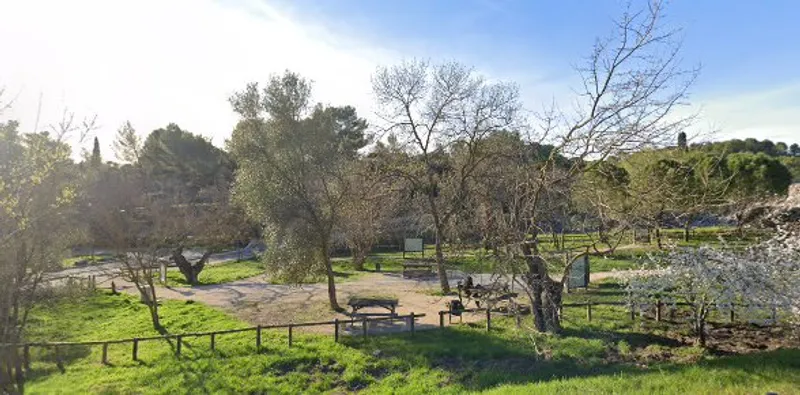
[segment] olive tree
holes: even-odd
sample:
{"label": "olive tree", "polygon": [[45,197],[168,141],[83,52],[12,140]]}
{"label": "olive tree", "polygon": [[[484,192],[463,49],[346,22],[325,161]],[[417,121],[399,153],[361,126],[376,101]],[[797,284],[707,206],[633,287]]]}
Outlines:
{"label": "olive tree", "polygon": [[[29,314],[36,301],[36,293],[43,281],[44,273],[60,268],[63,251],[73,240],[74,202],[78,180],[76,169],[70,158],[71,148],[61,140],[65,135],[80,130],[82,134],[92,126],[86,122],[81,128],[72,122],[72,117],[68,117],[54,128],[54,132],[19,133],[17,121],[0,122],[0,285],[0,343],[23,343]],[[24,373],[22,369],[22,359],[15,347],[0,348],[0,393],[20,393],[24,391]],[[0,103],[0,110],[7,107]]]}
{"label": "olive tree", "polygon": [[231,104],[241,118],[228,143],[229,151],[239,167],[233,187],[233,196],[243,207],[253,221],[264,224],[268,248],[264,259],[277,274],[299,282],[307,276],[324,273],[327,278],[330,306],[338,310],[333,269],[330,254],[333,233],[340,219],[342,206],[347,196],[345,178],[347,165],[366,141],[357,137],[365,132],[366,123],[357,117],[353,108],[346,107],[335,111],[321,105],[311,106],[311,83],[289,71],[280,76],[273,76],[262,91],[257,84],[251,84],[231,98]]}

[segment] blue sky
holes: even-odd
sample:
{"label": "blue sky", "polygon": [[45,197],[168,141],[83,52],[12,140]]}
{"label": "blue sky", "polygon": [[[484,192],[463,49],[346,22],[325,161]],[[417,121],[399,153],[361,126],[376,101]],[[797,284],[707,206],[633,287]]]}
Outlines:
{"label": "blue sky", "polygon": [[[610,33],[613,19],[626,8],[623,0],[550,1],[494,0],[144,0],[121,2],[102,0],[0,0],[0,46],[6,55],[0,63],[0,85],[15,105],[1,117],[21,120],[23,130],[42,129],[57,122],[66,109],[80,117],[98,115],[96,135],[107,152],[117,128],[128,119],[142,136],[173,121],[188,130],[208,137],[221,147],[237,121],[226,99],[250,81],[264,81],[272,74],[291,69],[313,80],[316,100],[335,105],[353,104],[361,115],[374,120],[375,108],[369,79],[377,67],[412,58],[459,61],[473,66],[491,78],[517,81],[526,107],[535,110],[555,100],[568,103],[577,84],[574,68],[590,52],[595,38]],[[800,143],[800,22],[800,1],[703,1],[673,0],[667,3],[666,24],[682,29],[684,40],[683,59],[687,67],[702,65],[702,72],[692,91],[692,110],[701,112],[695,128],[700,132],[717,131],[714,139],[750,137]],[[92,143],[72,138],[74,146],[87,149]],[[635,9],[645,4],[642,0],[630,0]]]}
{"label": "blue sky", "polygon": [[[364,37],[374,45],[383,45],[413,52],[427,52],[431,56],[452,57],[482,66],[517,72],[527,67],[547,69],[554,78],[568,78],[574,75],[570,67],[588,53],[595,38],[609,34],[612,19],[619,16],[628,2],[616,0],[527,1],[523,0],[426,0],[389,1],[343,0],[329,1],[295,0],[282,3],[294,13],[327,23],[332,29]],[[730,90],[772,88],[791,82],[800,82],[800,24],[797,19],[800,14],[800,2],[784,0],[752,1],[697,1],[681,0],[667,2],[666,21],[669,26],[681,29],[684,37],[683,56],[688,66],[702,64],[703,74],[697,89],[724,92]],[[633,1],[633,8],[644,3]]]}

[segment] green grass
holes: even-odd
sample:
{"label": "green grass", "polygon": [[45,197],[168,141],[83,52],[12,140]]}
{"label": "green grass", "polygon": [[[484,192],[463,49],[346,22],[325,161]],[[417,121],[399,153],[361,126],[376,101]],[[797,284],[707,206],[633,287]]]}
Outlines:
{"label": "green grass", "polygon": [[[220,284],[248,278],[263,274],[265,270],[262,263],[252,260],[245,260],[241,261],[232,261],[206,266],[203,271],[199,274],[198,279],[199,285],[207,285]],[[184,277],[176,267],[170,267],[167,272],[167,282],[169,286],[177,286],[182,287],[189,286]]]}
{"label": "green grass", "polygon": [[111,259],[109,256],[105,256],[97,255],[93,256],[87,255],[82,256],[77,256],[69,258],[62,259],[62,268],[73,268],[78,261],[86,260],[89,265],[93,265],[103,263]]}
{"label": "green grass", "polygon": [[[253,332],[218,336],[216,354],[209,351],[208,338],[185,338],[180,359],[173,355],[174,344],[150,342],[140,343],[140,362],[130,361],[130,344],[109,346],[110,366],[100,365],[100,347],[64,349],[65,373],[58,372],[51,353],[33,352],[34,368],[26,389],[31,393],[295,393],[346,392],[360,390],[370,393],[456,393],[489,391],[495,393],[764,393],[770,391],[793,394],[800,385],[800,350],[786,350],[734,357],[710,357],[697,348],[683,346],[661,335],[658,328],[647,328],[646,332],[625,320],[611,319],[625,311],[599,307],[592,325],[581,319],[580,309],[565,311],[565,330],[562,336],[541,335],[516,329],[508,319],[494,319],[494,330],[488,334],[481,324],[448,327],[444,330],[420,331],[413,337],[406,333],[373,337],[365,341],[358,337],[343,336],[342,343],[333,343],[331,336],[295,333],[295,346],[288,348],[286,331],[265,331],[261,351],[256,354]],[[73,302],[53,301],[32,311],[29,340],[93,340],[155,335],[149,324],[145,307],[130,297],[95,294]],[[168,301],[161,306],[163,323],[170,334],[250,326],[218,310],[199,304]],[[666,353],[678,356],[663,362],[653,356]]]}

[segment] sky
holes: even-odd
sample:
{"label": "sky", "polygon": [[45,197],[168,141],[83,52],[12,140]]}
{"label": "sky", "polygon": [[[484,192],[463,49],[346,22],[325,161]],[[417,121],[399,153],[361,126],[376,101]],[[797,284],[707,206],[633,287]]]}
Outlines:
{"label": "sky", "polygon": [[[537,1],[519,0],[421,0],[387,1],[355,0],[0,0],[0,86],[6,89],[1,99],[13,105],[0,118],[20,120],[23,131],[42,130],[60,121],[65,113],[75,113],[76,120],[97,116],[95,134],[108,160],[115,131],[128,119],[142,136],[173,121],[184,129],[210,138],[215,145],[223,146],[237,120],[226,99],[250,81],[266,82],[270,75],[290,69],[314,81],[314,100],[333,105],[352,105],[367,119],[374,118],[375,108],[369,79],[377,67],[415,58],[466,63],[491,78],[517,82],[526,108],[534,111],[551,102],[569,103],[577,86],[575,67],[589,54],[596,37],[608,35],[626,3],[619,0],[590,0]],[[792,0],[739,1],[705,0],[673,0],[667,3],[666,24],[680,29],[683,40],[682,62],[686,67],[701,66],[701,75],[691,90],[690,111],[698,111],[697,131],[716,131],[715,139],[750,137],[800,143],[800,53],[798,49],[800,2]],[[91,138],[79,142],[76,134],[70,140],[76,148],[91,149]],[[644,6],[643,0],[631,0],[633,7]]]}

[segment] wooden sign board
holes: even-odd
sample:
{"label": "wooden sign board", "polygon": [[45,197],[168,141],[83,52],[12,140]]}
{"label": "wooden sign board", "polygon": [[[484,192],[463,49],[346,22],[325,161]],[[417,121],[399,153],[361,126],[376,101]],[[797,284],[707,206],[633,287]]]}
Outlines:
{"label": "wooden sign board", "polygon": [[406,252],[422,252],[424,258],[424,248],[423,239],[419,238],[406,238],[404,242],[403,258]]}
{"label": "wooden sign board", "polygon": [[589,255],[582,255],[574,260],[571,267],[567,280],[567,286],[569,289],[580,288],[584,288],[588,287],[590,277],[589,260]]}

